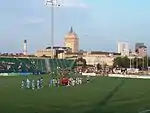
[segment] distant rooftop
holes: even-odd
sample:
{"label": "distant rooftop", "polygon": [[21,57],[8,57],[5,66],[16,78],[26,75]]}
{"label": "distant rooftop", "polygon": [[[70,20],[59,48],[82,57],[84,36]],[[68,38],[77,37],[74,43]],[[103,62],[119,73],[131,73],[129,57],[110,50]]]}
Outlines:
{"label": "distant rooftop", "polygon": [[[53,49],[71,49],[68,47],[56,46],[54,46]],[[46,49],[51,49],[51,47],[47,47]]]}
{"label": "distant rooftop", "polygon": [[147,48],[147,46],[143,45],[144,46],[139,46],[139,48]]}
{"label": "distant rooftop", "polygon": [[107,55],[111,54],[116,55],[121,55],[121,53],[110,52],[98,51],[92,51],[89,53],[94,54],[109,54]]}

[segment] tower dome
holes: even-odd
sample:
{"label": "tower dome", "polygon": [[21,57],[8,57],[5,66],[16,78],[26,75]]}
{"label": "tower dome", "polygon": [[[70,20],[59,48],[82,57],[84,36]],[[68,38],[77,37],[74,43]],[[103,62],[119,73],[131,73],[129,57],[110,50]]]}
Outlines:
{"label": "tower dome", "polygon": [[65,37],[65,47],[67,47],[71,48],[73,53],[77,53],[79,48],[79,39],[76,33],[74,32],[72,27],[71,27],[69,32],[68,33]]}
{"label": "tower dome", "polygon": [[73,31],[73,27],[71,27],[69,32],[68,33],[65,37],[66,38],[78,38],[77,34]]}

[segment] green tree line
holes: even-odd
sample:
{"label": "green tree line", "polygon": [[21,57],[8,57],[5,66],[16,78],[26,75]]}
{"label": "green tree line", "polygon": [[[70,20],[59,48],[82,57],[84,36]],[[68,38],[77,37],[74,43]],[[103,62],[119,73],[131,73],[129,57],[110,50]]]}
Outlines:
{"label": "green tree line", "polygon": [[126,55],[125,57],[118,57],[114,59],[114,63],[113,66],[115,67],[128,68],[132,67],[132,68],[147,69],[147,68],[150,64],[150,57],[147,57],[147,56],[143,58],[137,58],[137,57],[129,59]]}

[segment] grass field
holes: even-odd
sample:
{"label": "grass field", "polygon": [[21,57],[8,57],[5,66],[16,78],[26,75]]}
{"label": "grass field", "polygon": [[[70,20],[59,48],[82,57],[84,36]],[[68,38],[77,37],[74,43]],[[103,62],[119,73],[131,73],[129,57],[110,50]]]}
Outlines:
{"label": "grass field", "polygon": [[[34,90],[20,89],[20,84],[23,77],[0,77],[0,113],[140,113],[141,111],[148,110],[150,109],[150,80],[127,79],[115,78],[100,77],[92,78],[91,82],[87,84],[78,85],[74,87],[58,87],[48,88],[48,84],[49,78],[46,74],[46,76],[44,76],[44,89],[38,90],[40,91]],[[31,79],[36,79],[37,76],[30,76]]]}

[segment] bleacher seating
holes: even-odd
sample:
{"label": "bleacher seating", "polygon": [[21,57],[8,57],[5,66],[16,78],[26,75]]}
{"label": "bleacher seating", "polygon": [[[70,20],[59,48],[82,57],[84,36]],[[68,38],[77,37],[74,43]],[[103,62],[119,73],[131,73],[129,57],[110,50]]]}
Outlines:
{"label": "bleacher seating", "polygon": [[51,66],[50,65],[52,71],[53,70],[57,70],[57,68],[65,69],[69,68],[73,68],[75,63],[75,61],[74,60],[60,59],[49,59],[49,62]]}
{"label": "bleacher seating", "polygon": [[21,58],[15,57],[17,58],[12,57],[14,58],[6,57],[1,57],[0,60],[0,73],[10,73],[14,72],[12,73],[25,72],[32,72],[30,73],[39,72],[46,73],[51,71],[53,70],[57,70],[58,66],[59,67],[63,69],[69,68],[73,68],[75,63],[75,61],[74,60],[60,59],[52,59],[40,58],[42,59],[38,58]]}

